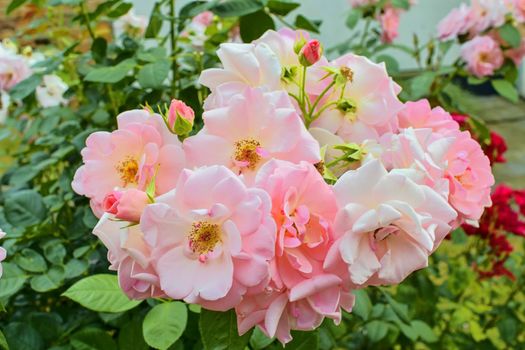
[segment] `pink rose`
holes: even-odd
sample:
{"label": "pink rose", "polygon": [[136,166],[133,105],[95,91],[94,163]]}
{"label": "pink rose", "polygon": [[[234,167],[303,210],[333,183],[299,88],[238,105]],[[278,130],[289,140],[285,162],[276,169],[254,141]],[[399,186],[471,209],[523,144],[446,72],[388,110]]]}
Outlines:
{"label": "pink rose", "polygon": [[193,17],[192,22],[195,23],[199,24],[205,27],[207,27],[212,23],[214,15],[213,12],[209,11],[204,11]]}
{"label": "pink rose", "polygon": [[189,165],[194,167],[217,164],[224,165],[231,169],[237,174],[242,174],[248,183],[252,182],[258,169],[265,163],[273,158],[295,162],[306,161],[314,164],[320,161],[320,150],[317,141],[309,134],[290,101],[288,94],[283,91],[264,93],[259,89],[252,89],[248,88],[242,93],[232,97],[228,106],[207,111],[203,114],[204,128],[196,135],[185,139],[184,146]]}
{"label": "pink rose", "polygon": [[446,130],[459,130],[459,125],[446,110],[440,107],[432,108],[428,100],[423,99],[418,101],[405,103],[403,110],[400,111],[398,115],[399,123],[399,128],[429,128],[436,132],[440,132]]}
{"label": "pink rose", "polygon": [[175,128],[175,123],[177,118],[182,118],[189,122],[192,126],[194,121],[195,115],[193,109],[185,104],[184,102],[176,99],[173,99],[170,104],[168,115],[168,124],[173,131]]}
{"label": "pink rose", "polygon": [[14,86],[31,75],[31,70],[22,56],[4,54],[0,56],[0,90],[8,91]]}
{"label": "pink rose", "polygon": [[469,6],[465,4],[461,4],[458,8],[453,9],[448,15],[439,22],[438,27],[438,38],[443,41],[453,39],[460,35],[466,34],[470,30],[472,12]]}
{"label": "pink rose", "polygon": [[[310,330],[319,326],[326,316],[338,322],[341,320],[341,307],[350,310],[353,304],[353,297],[343,285],[343,278],[333,273],[326,272],[323,268],[323,262],[334,240],[332,224],[338,208],[331,188],[311,164],[304,162],[297,164],[282,161],[272,160],[260,169],[255,184],[270,194],[272,201],[272,213],[277,225],[277,234],[275,258],[271,265],[271,282],[261,293],[248,293],[236,308],[239,330],[241,335],[257,324],[269,337],[276,337],[284,344],[291,340],[290,330]],[[345,276],[345,269],[337,271]]]}
{"label": "pink rose", "polygon": [[525,0],[510,0],[513,10],[513,12],[517,20],[521,23],[525,22]]}
{"label": "pink rose", "polygon": [[108,260],[111,264],[109,268],[111,270],[118,271],[119,284],[123,291],[132,299],[141,299],[166,297],[160,288],[159,279],[156,271],[151,263],[151,250],[144,240],[142,233],[137,225],[131,226],[128,223],[116,221],[110,214],[104,214],[100,221],[94,229],[93,233],[99,238],[108,249]]}
{"label": "pink rose", "polygon": [[478,77],[490,76],[503,65],[504,61],[503,53],[498,43],[494,39],[489,36],[478,36],[462,45],[461,52],[462,57],[467,64],[468,70],[473,74]]}
{"label": "pink rose", "polygon": [[314,39],[309,41],[304,45],[299,54],[299,60],[303,66],[310,66],[314,64],[320,60],[322,55],[323,50],[320,42]]}
{"label": "pink rose", "polygon": [[394,39],[398,37],[398,30],[400,19],[400,11],[392,7],[387,7],[381,15],[379,16],[379,20],[381,27],[382,32],[381,39],[383,43],[392,43]]}
{"label": "pink rose", "polygon": [[336,234],[339,238],[338,244],[334,245],[330,257],[324,264],[328,267],[336,264],[338,255],[347,264],[350,280],[354,285],[367,285],[398,284],[412,272],[427,266],[429,254],[434,250],[437,236],[443,236],[451,230],[449,223],[454,220],[457,214],[444,198],[427,186],[417,184],[404,175],[394,172],[387,172],[379,161],[374,160],[353,171],[346,172],[333,187],[340,208],[336,218],[335,228]]}
{"label": "pink rose", "polygon": [[134,189],[128,189],[124,191],[113,191],[107,195],[103,202],[103,207],[104,211],[114,215],[116,219],[132,222],[139,222],[142,213],[144,209],[150,201],[147,194],[145,192]]}
{"label": "pink rose", "polygon": [[224,166],[208,166],[194,171],[184,170],[177,183],[176,190],[157,198],[155,203],[146,208],[141,219],[141,226],[145,240],[152,250],[152,261],[158,272],[162,289],[171,298],[184,300],[189,303],[196,303],[210,309],[225,311],[237,305],[244,294],[249,290],[262,290],[269,278],[269,262],[274,257],[275,234],[276,230],[275,223],[271,215],[271,205],[269,196],[263,190],[246,187],[239,177]]}
{"label": "pink rose", "polygon": [[95,132],[86,139],[86,146],[81,152],[84,163],[76,172],[72,185],[76,193],[90,198],[92,208],[95,214],[100,217],[104,211],[102,205],[106,196],[116,189],[123,189],[134,188],[144,191],[155,176],[156,195],[160,195],[174,188],[178,175],[185,164],[183,151],[179,139],[169,131],[161,116],[149,113],[143,110],[134,110],[122,113],[117,117],[118,129],[112,132]]}
{"label": "pink rose", "polygon": [[521,45],[517,48],[512,48],[504,51],[504,55],[512,60],[516,66],[522,65],[521,64],[525,55],[525,39],[522,39]]}
{"label": "pink rose", "polygon": [[469,17],[470,22],[468,26],[472,36],[478,35],[490,28],[498,27],[504,24],[506,15],[509,11],[504,0],[472,0],[471,5],[471,14]]}

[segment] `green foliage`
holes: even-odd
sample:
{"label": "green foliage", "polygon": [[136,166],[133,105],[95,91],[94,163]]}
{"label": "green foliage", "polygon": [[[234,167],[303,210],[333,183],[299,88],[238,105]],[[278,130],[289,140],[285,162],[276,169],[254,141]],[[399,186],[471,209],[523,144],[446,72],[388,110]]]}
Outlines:
{"label": "green foliage", "polygon": [[199,329],[201,334],[203,346],[205,350],[243,350],[250,340],[251,332],[246,333],[242,336],[238,336],[237,325],[237,319],[234,311],[232,310],[225,312],[218,312],[206,310],[202,310],[199,320]]}
{"label": "green foliage", "polygon": [[185,304],[180,302],[169,302],[157,305],[150,310],[144,319],[143,328],[143,334],[147,344],[156,349],[166,350],[177,341],[182,335],[186,327],[187,321],[187,308]]}

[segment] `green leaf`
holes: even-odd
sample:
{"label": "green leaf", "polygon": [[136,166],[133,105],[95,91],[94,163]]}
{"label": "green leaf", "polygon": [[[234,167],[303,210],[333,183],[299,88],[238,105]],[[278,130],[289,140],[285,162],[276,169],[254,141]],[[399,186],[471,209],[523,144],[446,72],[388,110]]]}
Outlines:
{"label": "green leaf", "polygon": [[85,77],[84,80],[92,82],[109,83],[116,83],[125,78],[129,71],[135,67],[136,62],[132,59],[127,59],[114,66],[110,67],[93,68]]}
{"label": "green leaf", "polygon": [[210,8],[214,13],[221,17],[240,17],[248,14],[253,13],[263,8],[263,4],[259,1],[255,0],[226,0],[217,3]]}
{"label": "green leaf", "polygon": [[9,347],[6,339],[5,336],[1,330],[0,333],[0,350],[9,350]]}
{"label": "green leaf", "polygon": [[27,279],[27,275],[16,264],[9,262],[2,263],[3,273],[2,277],[0,280],[0,299],[4,299],[10,297],[21,289]]}
{"label": "green leaf", "polygon": [[428,343],[432,343],[437,342],[438,338],[431,327],[429,325],[422,321],[418,320],[413,320],[411,323],[413,329],[417,331],[417,332],[421,338],[423,340]]}
{"label": "green leaf", "polygon": [[177,135],[181,136],[188,135],[191,131],[193,129],[193,125],[191,122],[184,118],[179,115],[178,115],[175,121],[174,130]]}
{"label": "green leaf", "polygon": [[480,325],[476,321],[472,320],[469,323],[469,329],[473,339],[477,342],[483,341],[487,338],[487,334],[486,333]]}
{"label": "green leaf", "polygon": [[199,327],[204,350],[244,350],[250,339],[251,334],[249,332],[241,336],[238,334],[236,316],[233,310],[226,312],[218,312],[202,309],[199,321]]}
{"label": "green leaf", "polygon": [[363,14],[361,10],[359,8],[355,8],[353,9],[352,9],[347,17],[345,24],[350,29],[354,29],[357,24],[361,18]]}
{"label": "green leaf", "polygon": [[390,74],[394,74],[399,72],[400,70],[399,64],[397,60],[393,57],[389,55],[383,54],[384,55],[379,55],[375,60],[379,63],[384,62],[386,66],[387,70]]}
{"label": "green leaf", "polygon": [[162,59],[164,60],[159,60],[153,63],[146,64],[139,72],[138,77],[138,81],[143,88],[161,88],[163,83],[167,77],[169,73],[170,68],[170,64],[168,60]]}
{"label": "green leaf", "polygon": [[205,11],[208,11],[214,4],[214,2],[210,1],[202,0],[198,0],[196,1],[192,1],[184,5],[179,12],[179,16],[182,20],[183,19],[191,18]]}
{"label": "green leaf", "polygon": [[97,37],[93,42],[91,48],[91,53],[93,57],[96,62],[101,62],[105,59],[107,51],[107,42],[104,38],[100,37]]}
{"label": "green leaf", "polygon": [[400,303],[393,299],[390,295],[385,292],[383,292],[383,294],[387,300],[389,305],[390,305],[397,316],[402,320],[407,323],[411,322],[408,316],[408,309],[407,305],[403,304]]}
{"label": "green leaf", "polygon": [[491,83],[492,85],[499,95],[515,103],[519,102],[519,94],[517,88],[510,82],[506,80],[502,79],[498,79],[496,80],[492,80]]}
{"label": "green leaf", "polygon": [[413,341],[417,340],[417,339],[419,335],[417,331],[412,325],[408,325],[404,323],[399,323],[398,325],[402,333],[408,338]]}
{"label": "green leaf", "polygon": [[156,305],[150,310],[146,316],[143,323],[143,335],[147,344],[156,349],[164,350],[167,349],[179,339],[183,333],[186,327],[188,315],[186,305],[181,302],[169,302]]}
{"label": "green leaf", "polygon": [[389,323],[383,321],[377,320],[373,320],[365,325],[365,329],[367,333],[368,338],[373,342],[378,342],[386,336],[388,332],[389,328]]}
{"label": "green leaf", "polygon": [[165,59],[167,54],[166,49],[163,47],[154,47],[147,50],[142,50],[137,53],[137,58],[142,61],[150,62],[155,62],[162,59]]}
{"label": "green leaf", "polygon": [[259,38],[265,32],[270,29],[275,29],[275,25],[273,20],[268,14],[261,10],[241,17],[239,21],[240,33],[241,37],[244,42],[250,42]]}
{"label": "green leaf", "polygon": [[257,326],[254,330],[250,339],[250,346],[255,350],[261,350],[265,348],[270,345],[273,341],[274,339],[267,337]]}
{"label": "green leaf", "polygon": [[29,248],[25,248],[14,257],[14,261],[18,264],[18,266],[27,271],[32,272],[43,272],[47,270],[47,265],[44,259],[38,252],[34,250]]}
{"label": "green leaf", "polygon": [[100,329],[94,328],[85,328],[71,336],[71,344],[75,350],[117,350],[117,346],[115,342],[109,334],[104,331]]}
{"label": "green leaf", "polygon": [[119,332],[118,341],[119,349],[123,350],[127,349],[140,350],[149,350],[150,348],[145,341],[142,332],[142,318],[135,317],[134,319],[127,323],[122,326]]}
{"label": "green leaf", "polygon": [[39,74],[35,74],[31,76],[20,82],[10,89],[9,93],[13,99],[23,99],[32,93],[38,87],[42,80],[42,76]]}
{"label": "green leaf", "polygon": [[88,268],[88,264],[86,261],[77,259],[72,259],[66,263],[65,268],[65,277],[69,279],[77,277],[84,273]]}
{"label": "green leaf", "polygon": [[39,350],[44,349],[44,343],[39,333],[32,327],[24,323],[18,322],[12,322],[7,325],[3,330],[8,344],[10,349],[15,350]]}
{"label": "green leaf", "polygon": [[316,21],[310,20],[304,16],[302,15],[298,15],[295,20],[295,26],[298,28],[304,29],[311,32],[318,33],[319,33],[319,27],[321,23],[321,21]]}
{"label": "green leaf", "polygon": [[142,301],[136,300],[130,300],[123,292],[120,288],[116,276],[107,274],[100,274],[85,278],[77,282],[61,295],[69,298],[87,308],[94,311],[103,312],[121,312],[129,310],[137,306]]}
{"label": "green leaf", "polygon": [[391,3],[394,8],[397,8],[405,10],[409,10],[410,6],[410,4],[409,0],[391,0]]}
{"label": "green leaf", "polygon": [[285,16],[292,11],[299,7],[300,7],[301,4],[299,3],[286,0],[268,0],[268,1],[266,5],[272,14],[273,13],[279,15]]}
{"label": "green leaf", "polygon": [[65,257],[67,253],[65,248],[63,244],[58,239],[54,239],[46,242],[43,246],[44,255],[48,261],[56,265],[62,264]]}
{"label": "green leaf", "polygon": [[162,27],[163,22],[162,19],[162,14],[161,10],[162,2],[156,2],[150,16],[149,23],[146,29],[145,34],[145,38],[156,38],[160,31]]}
{"label": "green leaf", "polygon": [[293,338],[291,342],[286,345],[286,350],[317,350],[319,347],[319,334],[317,330],[313,330],[311,331],[292,331],[291,334]]}
{"label": "green leaf", "polygon": [[436,76],[434,72],[426,72],[417,76],[411,80],[410,85],[411,98],[415,100],[425,97],[430,96],[431,88]]}
{"label": "green leaf", "polygon": [[353,290],[355,297],[355,304],[352,310],[352,313],[355,314],[364,320],[368,320],[372,306],[371,300],[364,289]]}
{"label": "green leaf", "polygon": [[515,26],[510,23],[508,23],[498,28],[498,32],[501,38],[511,46],[514,48],[519,48],[521,45],[521,35],[519,31]]}
{"label": "green leaf", "polygon": [[129,11],[133,6],[133,4],[129,3],[121,3],[115,8],[110,11],[107,15],[108,17],[113,18],[117,18],[122,16],[128,13]]}
{"label": "green leaf", "polygon": [[7,6],[6,13],[7,15],[11,14],[14,10],[21,6],[29,0],[14,0]]}
{"label": "green leaf", "polygon": [[31,288],[36,291],[42,293],[50,291],[56,289],[61,286],[64,280],[65,273],[65,269],[61,266],[52,266],[46,273],[42,275],[38,275],[33,277],[30,281]]}
{"label": "green leaf", "polygon": [[467,79],[468,84],[471,85],[480,85],[488,81],[488,78],[478,78],[473,76],[469,76]]}

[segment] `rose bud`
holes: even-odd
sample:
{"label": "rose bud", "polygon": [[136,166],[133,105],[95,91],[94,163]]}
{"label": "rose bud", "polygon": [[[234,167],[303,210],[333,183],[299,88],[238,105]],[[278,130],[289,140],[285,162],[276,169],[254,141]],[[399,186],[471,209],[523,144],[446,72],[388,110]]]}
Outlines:
{"label": "rose bud", "polygon": [[127,189],[129,190],[121,191],[115,190],[106,196],[103,202],[103,207],[105,212],[112,214],[118,219],[131,222],[140,222],[140,217],[144,209],[150,202],[147,194],[142,191],[134,189]]}
{"label": "rose bud", "polygon": [[299,60],[301,64],[306,67],[310,66],[314,64],[319,61],[322,55],[323,50],[320,42],[314,39],[309,41],[304,45],[299,54]]}
{"label": "rose bud", "polygon": [[184,102],[176,99],[173,99],[171,102],[168,113],[168,122],[169,128],[173,131],[178,135],[182,135],[187,134],[191,131],[193,124],[195,115],[193,109],[185,104]]}

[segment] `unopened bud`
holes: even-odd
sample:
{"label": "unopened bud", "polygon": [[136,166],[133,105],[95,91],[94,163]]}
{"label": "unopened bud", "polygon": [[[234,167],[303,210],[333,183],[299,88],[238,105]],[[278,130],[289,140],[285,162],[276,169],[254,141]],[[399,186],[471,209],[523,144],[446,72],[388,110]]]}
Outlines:
{"label": "unopened bud", "polygon": [[148,196],[145,192],[135,189],[129,189],[124,191],[113,191],[105,197],[103,204],[103,208],[105,212],[112,214],[118,219],[130,222],[140,222],[140,217],[144,209],[149,202]]}
{"label": "unopened bud", "polygon": [[313,39],[315,40],[311,40],[304,45],[299,54],[299,60],[301,64],[306,67],[310,66],[314,64],[319,61],[322,55],[323,50],[320,41]]}
{"label": "unopened bud", "polygon": [[178,135],[183,135],[187,134],[191,131],[193,124],[195,115],[193,109],[185,104],[184,102],[179,100],[173,99],[170,105],[167,118],[169,128],[173,131]]}

